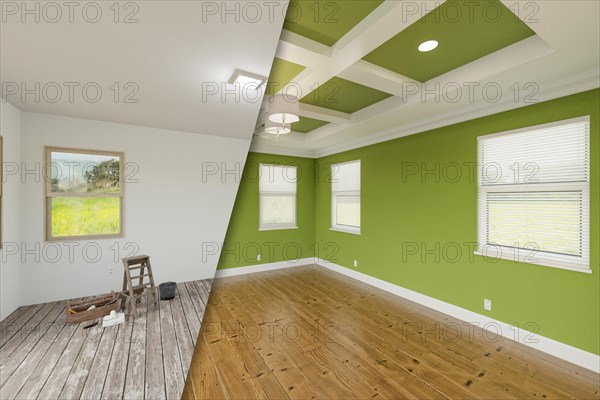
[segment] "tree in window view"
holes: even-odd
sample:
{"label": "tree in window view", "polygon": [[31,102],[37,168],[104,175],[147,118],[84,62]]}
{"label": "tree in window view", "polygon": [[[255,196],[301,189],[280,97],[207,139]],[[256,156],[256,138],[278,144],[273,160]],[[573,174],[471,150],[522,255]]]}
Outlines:
{"label": "tree in window view", "polygon": [[112,159],[97,164],[88,170],[84,172],[84,177],[87,183],[87,192],[96,192],[100,191],[105,192],[119,192],[119,177],[120,173],[119,160]]}

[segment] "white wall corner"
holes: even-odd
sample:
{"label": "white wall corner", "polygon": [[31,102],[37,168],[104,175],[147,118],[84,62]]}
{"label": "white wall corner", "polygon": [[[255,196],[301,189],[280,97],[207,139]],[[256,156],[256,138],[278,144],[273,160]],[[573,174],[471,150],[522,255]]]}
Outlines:
{"label": "white wall corner", "polygon": [[[20,279],[21,265],[19,258],[13,258],[8,255],[13,253],[20,242],[21,187],[19,169],[21,158],[21,111],[0,98],[0,133],[3,138],[3,169],[5,174],[3,187],[2,234],[3,248],[0,252],[0,321],[5,318],[21,305]],[[5,168],[10,162],[16,169],[10,168],[14,173],[8,174]]]}

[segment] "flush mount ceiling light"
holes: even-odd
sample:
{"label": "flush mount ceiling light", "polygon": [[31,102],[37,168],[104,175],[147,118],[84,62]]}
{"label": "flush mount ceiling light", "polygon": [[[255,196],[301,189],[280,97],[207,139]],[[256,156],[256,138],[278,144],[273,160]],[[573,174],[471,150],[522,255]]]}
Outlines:
{"label": "flush mount ceiling light", "polygon": [[257,90],[266,82],[267,78],[259,75],[248,72],[242,70],[236,69],[234,73],[228,82],[229,84],[238,85],[244,88],[251,87]]}
{"label": "flush mount ceiling light", "polygon": [[429,40],[422,43],[418,46],[418,50],[422,52],[427,52],[433,50],[438,47],[438,42],[435,40]]}
{"label": "flush mount ceiling light", "polygon": [[279,94],[270,98],[269,103],[268,119],[269,121],[281,124],[290,124],[299,121],[299,102],[297,97],[284,94]]}
{"label": "flush mount ceiling light", "polygon": [[291,132],[290,125],[288,124],[284,124],[275,122],[268,120],[265,123],[265,127],[264,131],[267,133],[277,135],[287,134]]}

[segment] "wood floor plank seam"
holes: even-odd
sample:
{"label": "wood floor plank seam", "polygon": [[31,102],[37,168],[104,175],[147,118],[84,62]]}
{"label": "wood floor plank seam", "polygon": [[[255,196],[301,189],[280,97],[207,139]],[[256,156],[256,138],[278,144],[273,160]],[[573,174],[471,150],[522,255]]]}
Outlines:
{"label": "wood floor plank seam", "polygon": [[[441,376],[438,377],[441,379],[445,378],[459,389],[463,389],[464,390],[462,385],[457,382],[450,379],[440,374],[428,365],[425,363],[424,365],[437,374]],[[357,340],[363,341],[364,345],[369,345],[378,351],[382,351],[377,349],[377,345],[370,343],[365,342],[363,340],[352,335]],[[412,368],[404,367],[400,364],[398,364],[400,368],[404,369],[409,373],[413,373]],[[428,382],[435,388],[437,383],[439,383],[439,380],[432,382]],[[415,355],[413,355],[406,353],[408,357],[414,359]],[[425,383],[429,383],[426,381],[419,377],[416,377],[420,379]],[[371,332],[375,335],[378,334],[375,332]],[[471,397],[474,393],[470,393]],[[469,392],[465,392],[467,393],[462,394],[469,394]],[[383,341],[385,339],[379,338]]]}
{"label": "wood floor plank seam", "polygon": [[[491,362],[496,362],[493,360],[488,360]],[[485,361],[488,361],[486,358]],[[555,389],[555,391],[556,391],[556,390]]]}
{"label": "wood floor plank seam", "polygon": [[[286,290],[285,293],[291,293],[289,294],[298,300],[291,300],[295,302],[293,303],[299,302],[298,306],[299,310],[302,306],[303,301],[296,294],[293,290]],[[392,390],[392,396],[399,396],[403,392],[403,388],[394,388],[396,389],[391,388],[388,390]],[[307,318],[313,318],[319,314],[323,317],[327,318],[327,316],[317,311],[313,316],[307,315]],[[414,397],[419,397],[409,391],[407,391],[403,394],[409,397],[416,396]],[[446,397],[438,391],[437,396],[441,396]],[[373,366],[378,367],[374,364],[378,361],[372,360]],[[289,281],[285,281],[283,285],[289,285]],[[344,348],[346,348],[344,344],[339,344]],[[394,394],[394,390],[398,390],[398,392]],[[362,377],[360,378],[366,379],[366,377]],[[408,378],[407,376],[403,378]],[[432,395],[434,393],[429,393]],[[306,309],[310,309],[309,307]],[[368,369],[365,371],[369,371]],[[408,371],[405,372],[408,373]],[[284,286],[287,287],[289,286]],[[284,289],[279,289],[282,290]],[[387,377],[390,378],[392,377]],[[432,386],[427,386],[430,387]]]}
{"label": "wood floor plank seam", "polygon": [[[494,348],[498,346],[489,346],[486,342],[482,343],[487,346],[489,351],[498,354],[497,352],[494,352]],[[469,343],[464,345],[464,346],[460,343],[458,344],[466,348],[468,348],[468,346],[478,345],[478,342],[472,342],[474,343],[469,342]],[[492,358],[489,360],[497,363],[499,361]],[[430,312],[437,313],[436,311],[428,309]],[[413,305],[411,304],[413,303],[409,304],[411,302],[407,302],[403,304]],[[501,364],[507,368],[510,368],[510,366],[505,366],[507,365]],[[478,331],[483,332],[481,331],[484,331],[477,327]],[[553,390],[557,390],[561,391],[561,389],[556,388]],[[414,313],[410,315],[419,315]],[[395,312],[391,311],[389,311],[393,314]],[[484,360],[487,361],[487,359]],[[507,342],[502,342],[505,343]],[[481,355],[480,358],[482,357]]]}
{"label": "wood floor plank seam", "polygon": [[[90,322],[71,325],[66,324],[64,302],[57,302],[21,307],[0,323],[2,338],[0,364],[7,373],[1,376],[0,398],[55,400],[59,398],[110,399],[157,398],[181,398],[185,385],[185,373],[190,367],[184,364],[191,358],[201,325],[208,294],[207,288],[212,283],[188,282],[177,285],[179,293],[171,302],[163,300],[158,308],[144,306],[138,307],[139,317],[116,326],[103,328],[99,325],[86,330],[82,328]],[[150,374],[147,365],[149,353],[155,350],[157,345],[162,349],[169,348],[171,352],[167,357],[164,350],[156,360],[164,367],[158,370],[161,377],[159,386],[150,384],[154,376]],[[192,294],[188,287],[199,287]],[[172,361],[173,369],[164,366]]]}
{"label": "wood floor plank seam", "polygon": [[[297,378],[304,377],[312,383],[318,384],[323,372],[330,371],[328,386],[318,386],[325,391],[316,395],[322,398],[362,398],[374,396],[382,398],[420,397],[481,398],[569,398],[600,399],[600,376],[502,337],[498,342],[487,341],[482,329],[476,328],[472,337],[453,340],[431,336],[431,332],[416,333],[404,343],[405,329],[418,325],[428,329],[461,321],[334,272],[310,266],[270,271],[215,280],[206,309],[205,324],[222,323],[221,319],[230,324],[238,322],[250,324],[278,321],[282,324],[296,323],[303,329],[309,329],[313,322],[324,324],[329,320],[343,326],[335,343],[314,343],[316,332],[310,332],[298,342],[286,343],[279,332],[275,335],[276,344],[268,346],[268,352],[262,351],[258,342],[219,348],[209,342],[212,337],[208,332],[208,325],[203,325],[201,336],[197,342],[186,386],[193,386],[186,394],[185,400],[205,398],[202,390],[214,384],[222,388],[226,397],[231,398],[246,391],[247,397],[268,398],[269,388],[255,387],[257,381],[243,379],[248,371],[261,371],[273,377],[262,381],[261,385],[276,385],[285,390],[286,376],[276,373],[273,367],[279,365],[299,368]],[[232,341],[236,334],[225,335],[225,340]],[[210,385],[199,380],[207,378],[212,379]],[[287,390],[287,398],[293,398],[293,392]],[[369,388],[378,387],[383,390],[374,392]],[[285,362],[286,358],[294,359],[292,363]],[[417,389],[416,382],[425,387]],[[314,393],[315,386],[306,393]],[[411,367],[413,360],[420,362]],[[423,392],[426,388],[435,392]],[[243,370],[245,364],[251,369]],[[209,372],[214,368],[214,376]]]}
{"label": "wood floor plank seam", "polygon": [[[51,321],[48,321],[47,329],[38,332],[38,340],[31,344],[30,349],[27,354],[22,357],[22,359],[13,371],[12,370],[0,389],[4,396],[12,379],[18,381],[13,385],[15,388],[11,393],[16,391],[15,396],[21,390],[23,385],[19,385],[23,380],[23,378],[14,377],[20,370],[30,370],[28,375],[25,371],[26,377],[27,380],[39,364],[51,346],[49,343],[47,347],[39,357],[39,358],[32,367],[26,364],[31,361],[31,357],[33,352],[41,347],[43,350],[44,343],[44,339],[47,339],[48,332],[56,323],[60,318],[62,314],[54,312],[56,317],[51,317]],[[57,338],[61,332],[65,325],[61,325],[59,332],[57,334]],[[2,372],[3,376],[3,380],[7,373],[7,372],[4,368]],[[57,303],[57,307],[61,307],[61,303]],[[15,354],[14,352],[11,356]]]}

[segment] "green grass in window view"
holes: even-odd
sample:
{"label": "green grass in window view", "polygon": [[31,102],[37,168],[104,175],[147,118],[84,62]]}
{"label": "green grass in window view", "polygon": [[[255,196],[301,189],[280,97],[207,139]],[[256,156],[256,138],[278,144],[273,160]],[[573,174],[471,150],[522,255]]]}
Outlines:
{"label": "green grass in window view", "polygon": [[55,197],[51,199],[52,225],[52,237],[118,234],[120,232],[120,198],[116,197],[96,197],[92,198],[72,197]]}

